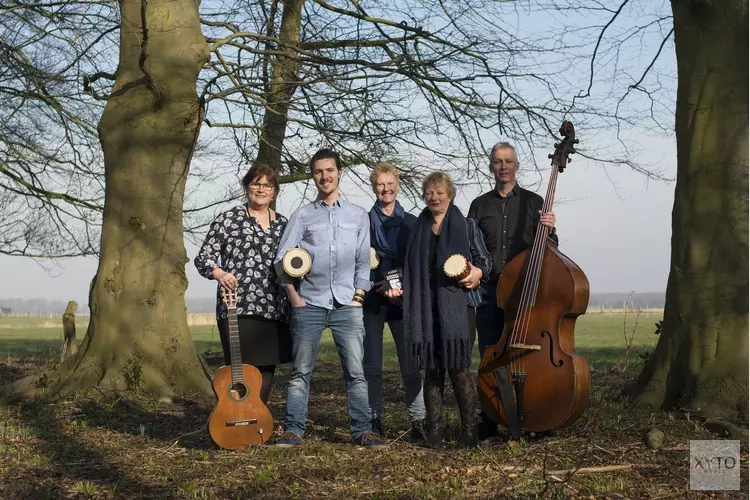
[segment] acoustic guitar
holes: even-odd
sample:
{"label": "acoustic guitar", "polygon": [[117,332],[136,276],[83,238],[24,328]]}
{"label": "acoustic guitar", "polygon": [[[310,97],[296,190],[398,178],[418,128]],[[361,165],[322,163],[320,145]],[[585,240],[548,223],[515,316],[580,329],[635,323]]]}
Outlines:
{"label": "acoustic guitar", "polygon": [[261,446],[269,439],[273,431],[273,416],[260,398],[262,379],[261,372],[255,367],[241,362],[238,322],[236,311],[237,301],[237,290],[230,292],[221,288],[222,298],[227,308],[229,341],[231,366],[222,366],[215,373],[212,380],[212,386],[218,401],[209,419],[209,433],[214,443],[223,448],[236,449],[248,446]]}

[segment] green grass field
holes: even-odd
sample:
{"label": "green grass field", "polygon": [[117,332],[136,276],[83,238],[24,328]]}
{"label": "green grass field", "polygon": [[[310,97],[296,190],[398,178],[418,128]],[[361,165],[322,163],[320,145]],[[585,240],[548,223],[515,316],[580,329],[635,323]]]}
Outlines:
{"label": "green grass field", "polygon": [[[655,322],[661,319],[661,313],[611,312],[597,312],[580,316],[576,324],[575,342],[577,352],[588,357],[592,369],[614,364],[625,355],[627,344],[631,345],[629,361],[637,360],[637,355],[652,350],[658,338],[655,334]],[[7,359],[33,355],[58,353],[62,345],[62,320],[52,317],[0,317],[0,356]],[[216,325],[211,325],[209,315],[195,315],[196,323],[189,327],[199,353],[218,352],[222,349]],[[338,360],[330,332],[325,332],[319,355],[319,360],[334,362]],[[396,363],[395,347],[390,335],[385,334],[385,364]],[[78,342],[82,339],[86,330],[88,318],[84,316],[77,321]],[[474,366],[478,366],[479,354],[475,347]]]}

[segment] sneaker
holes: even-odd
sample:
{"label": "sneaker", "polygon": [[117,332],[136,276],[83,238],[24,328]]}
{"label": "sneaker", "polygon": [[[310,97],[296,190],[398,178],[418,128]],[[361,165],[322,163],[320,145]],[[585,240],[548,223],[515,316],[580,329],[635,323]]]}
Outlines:
{"label": "sneaker", "polygon": [[359,437],[353,440],[354,444],[371,448],[372,449],[380,449],[388,446],[387,444],[379,439],[379,437],[373,432],[367,432]]}
{"label": "sneaker", "polygon": [[291,447],[300,445],[302,440],[299,436],[291,432],[284,432],[279,438],[273,446],[278,447]]}
{"label": "sneaker", "polygon": [[426,418],[411,421],[411,441],[415,442],[426,441]]}
{"label": "sneaker", "polygon": [[384,433],[382,421],[380,418],[375,418],[371,420],[372,431],[376,434],[381,437],[384,437]]}
{"label": "sneaker", "polygon": [[481,420],[478,426],[478,440],[483,441],[490,438],[499,436],[498,424],[490,419],[488,416],[482,413],[480,416]]}

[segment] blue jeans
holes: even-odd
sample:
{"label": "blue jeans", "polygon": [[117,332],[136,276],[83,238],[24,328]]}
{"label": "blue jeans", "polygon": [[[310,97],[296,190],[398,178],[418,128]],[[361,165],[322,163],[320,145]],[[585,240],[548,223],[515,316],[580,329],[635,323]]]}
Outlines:
{"label": "blue jeans", "polygon": [[[372,418],[382,419],[383,413],[382,378],[383,354],[383,331],[386,319],[386,307],[381,307],[378,312],[368,310],[364,310],[364,320],[366,334],[364,344],[364,371],[368,386],[369,402]],[[415,362],[412,369],[408,368],[406,347],[402,320],[388,321],[396,348],[401,375],[404,386],[406,404],[410,420],[412,421],[424,419],[426,415],[422,391],[422,378],[418,367]]]}
{"label": "blue jeans", "polygon": [[348,410],[351,421],[350,436],[355,440],[371,430],[367,385],[363,370],[364,342],[363,308],[346,305],[338,305],[331,310],[311,305],[301,307],[292,309],[291,324],[293,364],[287,392],[287,403],[284,427],[286,432],[291,432],[302,438],[305,432],[309,398],[310,380],[315,364],[322,333],[326,327],[330,327],[340,359],[347,387]]}

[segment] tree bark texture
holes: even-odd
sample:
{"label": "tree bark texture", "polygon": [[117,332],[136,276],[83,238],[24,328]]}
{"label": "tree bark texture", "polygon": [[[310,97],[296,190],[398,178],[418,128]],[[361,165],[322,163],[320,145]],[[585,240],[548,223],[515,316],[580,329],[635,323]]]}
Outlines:
{"label": "tree bark texture", "polygon": [[201,30],[198,0],[121,0],[120,58],[114,88],[99,124],[99,134],[105,161],[106,188],[99,264],[90,299],[91,320],[79,353],[42,381],[20,381],[17,387],[28,397],[45,390],[61,395],[76,389],[94,386],[110,389],[142,389],[168,398],[175,393],[211,392],[210,384],[189,333],[184,298],[187,282],[184,266],[188,261],[184,245],[182,213],[185,182],[202,120],[202,107],[196,92],[197,76],[209,57],[208,47]]}
{"label": "tree bark texture", "polygon": [[641,402],[667,409],[682,408],[698,412],[706,417],[746,423],[748,391],[748,28],[747,1],[737,0],[718,1],[672,0],[678,73],[678,86],[676,111],[677,175],[672,221],[672,248],[663,324],[658,344],[632,390]]}
{"label": "tree bark texture", "polygon": [[279,172],[281,167],[283,146],[288,120],[291,99],[299,83],[298,73],[299,67],[298,53],[294,50],[300,43],[303,0],[284,0],[281,25],[279,31],[279,49],[280,53],[273,62],[271,81],[266,91],[266,103],[257,159],[257,162],[268,164]]}

